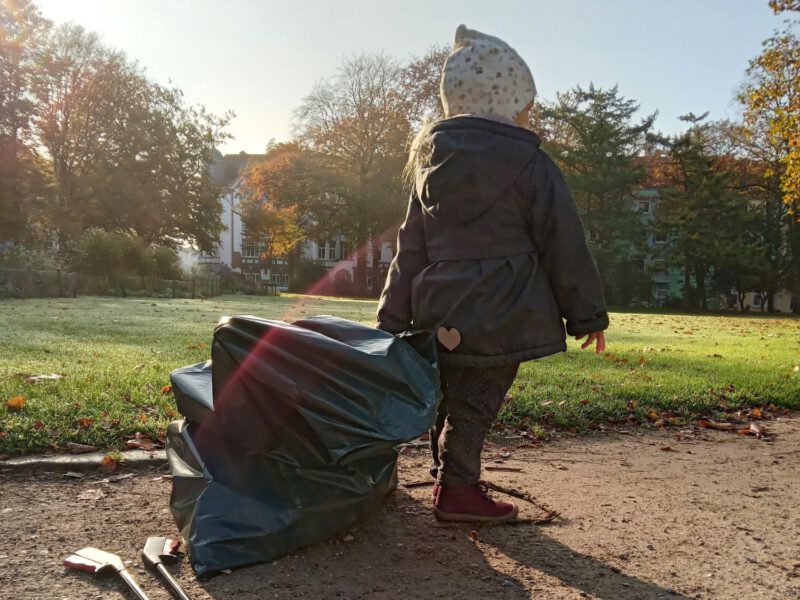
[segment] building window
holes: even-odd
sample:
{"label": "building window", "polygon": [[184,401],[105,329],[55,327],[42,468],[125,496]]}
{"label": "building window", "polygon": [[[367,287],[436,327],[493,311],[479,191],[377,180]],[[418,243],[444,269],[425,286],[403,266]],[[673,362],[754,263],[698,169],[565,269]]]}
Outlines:
{"label": "building window", "polygon": [[323,261],[326,257],[326,252],[325,243],[323,242],[324,243],[317,242],[317,258]]}
{"label": "building window", "polygon": [[664,283],[655,283],[655,297],[659,300],[666,300],[668,296],[669,292],[669,288],[668,284]]}
{"label": "building window", "polygon": [[639,212],[646,213],[650,213],[651,209],[651,205],[650,200],[639,200],[638,203],[638,208]]}
{"label": "building window", "polygon": [[371,290],[373,287],[373,279],[371,275],[367,275],[367,280],[366,285],[367,283],[367,289]]}
{"label": "building window", "polygon": [[340,241],[339,246],[339,252],[338,256],[339,260],[345,260],[347,259],[349,254],[349,250],[346,243],[344,241]]}
{"label": "building window", "polygon": [[341,269],[334,274],[334,280],[337,285],[341,285],[350,284],[352,280],[351,274],[347,270]]}
{"label": "building window", "polygon": [[336,241],[331,239],[328,243],[328,251],[327,258],[330,260],[336,260]]}
{"label": "building window", "polygon": [[258,274],[256,273],[251,273],[247,272],[249,273],[244,273],[244,276],[247,281],[252,283],[254,284],[257,282],[258,278]]}
{"label": "building window", "polygon": [[250,241],[245,241],[242,247],[242,259],[251,259],[256,260],[259,256],[258,245]]}
{"label": "building window", "polygon": [[288,274],[283,274],[275,273],[271,275],[271,283],[278,285],[288,285],[289,281],[289,277]]}
{"label": "building window", "polygon": [[656,232],[654,235],[654,243],[659,244],[665,244],[667,241],[667,236],[666,232]]}
{"label": "building window", "polygon": [[756,307],[760,307],[762,303],[762,299],[761,294],[757,293],[754,293],[753,298],[753,306]]}

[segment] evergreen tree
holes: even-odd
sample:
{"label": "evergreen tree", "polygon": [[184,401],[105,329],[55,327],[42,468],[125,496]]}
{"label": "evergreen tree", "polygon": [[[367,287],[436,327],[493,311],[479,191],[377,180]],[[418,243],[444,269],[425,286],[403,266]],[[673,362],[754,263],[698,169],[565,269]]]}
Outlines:
{"label": "evergreen tree", "polygon": [[607,300],[612,304],[623,305],[636,301],[650,300],[650,278],[644,267],[644,259],[647,253],[647,227],[635,209],[636,190],[646,171],[636,160],[645,148],[646,137],[653,125],[655,113],[638,120],[639,104],[620,95],[617,87],[602,89],[591,84],[587,90],[579,86],[557,96],[556,102],[538,107],[532,115],[534,128],[542,134],[545,148],[563,170],[584,222],[592,251],[604,280]]}

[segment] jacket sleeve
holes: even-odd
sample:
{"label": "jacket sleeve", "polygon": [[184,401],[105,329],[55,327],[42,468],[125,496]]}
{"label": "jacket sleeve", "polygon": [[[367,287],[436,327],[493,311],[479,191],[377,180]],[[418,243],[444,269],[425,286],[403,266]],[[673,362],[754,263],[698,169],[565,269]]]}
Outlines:
{"label": "jacket sleeve", "polygon": [[413,278],[428,262],[426,248],[421,204],[415,193],[412,193],[405,220],[398,231],[397,244],[397,253],[392,261],[377,309],[377,328],[393,333],[399,333],[410,329],[413,318],[411,308],[411,283]]}
{"label": "jacket sleeve", "polygon": [[578,336],[607,329],[609,322],[603,292],[603,285],[594,260],[587,245],[585,231],[574,202],[560,168],[541,150],[533,168],[534,197],[532,218],[534,241],[551,284],[569,335]]}

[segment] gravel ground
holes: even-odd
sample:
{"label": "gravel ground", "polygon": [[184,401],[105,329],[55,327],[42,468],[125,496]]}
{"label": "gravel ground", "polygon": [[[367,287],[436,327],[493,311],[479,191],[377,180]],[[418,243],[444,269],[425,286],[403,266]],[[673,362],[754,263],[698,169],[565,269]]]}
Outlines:
{"label": "gravel ground", "polygon": [[[494,527],[447,526],[436,523],[430,512],[430,487],[407,488],[402,484],[426,479],[426,451],[410,450],[400,458],[401,485],[378,510],[337,540],[312,547],[270,563],[245,568],[204,581],[196,581],[186,559],[171,568],[193,599],[327,598],[555,598],[647,599],[652,598],[800,598],[800,420],[787,418],[765,424],[775,438],[770,442],[723,432],[689,430],[616,432],[565,438],[538,446],[514,439],[487,446],[486,465],[496,464],[502,445],[512,454],[501,464],[521,471],[485,473],[487,480],[523,490],[563,513],[564,519],[543,527],[530,524]],[[153,600],[171,597],[141,565],[140,550],[147,535],[177,535],[167,507],[171,484],[165,468],[152,468],[116,482],[102,481],[109,476],[91,472],[74,479],[61,472],[0,470],[0,589],[5,599],[131,599],[116,580],[63,569],[62,560],[74,550],[92,545],[128,558],[131,571]],[[521,501],[522,516],[536,518],[540,513],[532,506]]]}

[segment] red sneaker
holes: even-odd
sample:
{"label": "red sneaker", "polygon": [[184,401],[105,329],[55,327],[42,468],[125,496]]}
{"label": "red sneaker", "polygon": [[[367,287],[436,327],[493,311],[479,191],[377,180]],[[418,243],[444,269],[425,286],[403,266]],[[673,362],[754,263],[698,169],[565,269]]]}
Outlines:
{"label": "red sneaker", "polygon": [[441,488],[440,484],[438,482],[434,482],[432,495],[435,502],[435,499],[436,501],[438,495]]}
{"label": "red sneaker", "polygon": [[437,519],[445,521],[466,522],[491,522],[500,523],[513,520],[518,515],[518,509],[514,504],[506,502],[496,502],[487,495],[488,488],[482,482],[472,486],[458,487],[441,487],[434,503],[434,514]]}

